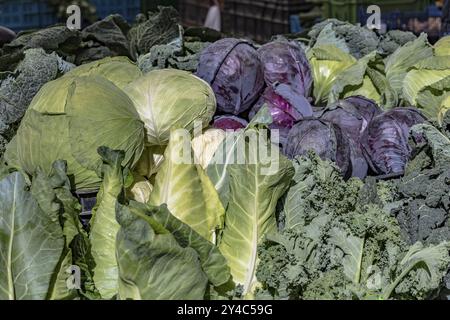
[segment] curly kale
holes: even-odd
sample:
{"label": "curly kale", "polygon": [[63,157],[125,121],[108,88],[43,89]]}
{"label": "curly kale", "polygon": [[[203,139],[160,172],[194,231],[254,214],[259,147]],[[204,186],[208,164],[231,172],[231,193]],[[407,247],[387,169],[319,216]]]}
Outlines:
{"label": "curly kale", "polygon": [[322,31],[326,27],[331,24],[331,29],[334,34],[334,39],[329,38],[330,44],[335,44],[344,41],[348,50],[346,50],[356,58],[358,59],[378,49],[379,41],[378,36],[372,31],[365,27],[361,27],[353,24],[335,19],[328,19],[315,25],[308,34],[310,38],[310,46],[313,47]]}
{"label": "curly kale", "polygon": [[410,247],[403,239],[399,225],[396,219],[383,210],[389,188],[386,184],[382,193],[377,192],[379,185],[373,182],[365,184],[360,180],[354,179],[344,181],[335,166],[311,153],[294,161],[296,172],[293,183],[284,202],[285,208],[286,227],[279,234],[269,236],[261,245],[258,252],[260,260],[256,275],[262,286],[257,292],[257,297],[284,299],[425,299],[437,292],[450,265],[450,242],[443,242],[438,245],[425,246],[418,242]]}
{"label": "curly kale", "polygon": [[[450,140],[436,128],[430,125],[422,124],[413,127],[410,142],[413,148],[418,151],[414,158],[408,163],[404,177],[398,181],[392,182],[392,197],[389,207],[392,214],[396,216],[405,239],[411,244],[420,241],[426,244],[439,244],[450,239]],[[442,291],[443,296],[447,295],[446,299],[450,299],[450,271],[445,278],[445,285],[446,289]]]}
{"label": "curly kale", "polygon": [[436,244],[450,239],[450,140],[431,125],[424,124],[413,127],[411,143],[416,150],[421,150],[408,165],[404,177],[397,182],[396,202],[392,212],[397,218],[405,236],[411,244],[417,241],[421,241],[428,244]]}

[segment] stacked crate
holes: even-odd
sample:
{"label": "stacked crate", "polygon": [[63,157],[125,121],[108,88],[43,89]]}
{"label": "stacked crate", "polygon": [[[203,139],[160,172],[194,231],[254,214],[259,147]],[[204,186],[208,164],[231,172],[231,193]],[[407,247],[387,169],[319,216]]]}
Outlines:
{"label": "stacked crate", "polygon": [[223,28],[225,32],[238,36],[246,36],[257,41],[264,41],[270,39],[273,35],[291,33],[291,17],[296,16],[302,12],[306,12],[312,9],[315,5],[305,0],[262,0],[258,1],[252,0],[226,0],[223,17]]}
{"label": "stacked crate", "polygon": [[[43,28],[57,23],[58,21],[54,11],[45,0],[4,0],[0,2],[0,25],[5,26],[15,31]],[[103,18],[112,13],[117,13],[121,15],[131,22],[140,11],[141,5],[141,0],[91,0],[96,7],[99,18]]]}

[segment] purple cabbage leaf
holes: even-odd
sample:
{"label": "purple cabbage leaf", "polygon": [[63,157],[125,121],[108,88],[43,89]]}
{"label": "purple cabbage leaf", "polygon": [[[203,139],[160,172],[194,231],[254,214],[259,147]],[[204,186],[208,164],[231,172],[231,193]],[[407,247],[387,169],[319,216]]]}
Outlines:
{"label": "purple cabbage leaf", "polygon": [[300,120],[289,132],[286,143],[283,148],[283,152],[288,158],[293,159],[299,156],[305,156],[308,152],[313,151],[323,160],[327,159],[334,162],[340,168],[344,178],[348,178],[351,174],[350,157],[350,149],[348,139],[342,132],[340,128],[332,123],[323,120],[308,118],[309,119]]}
{"label": "purple cabbage leaf", "polygon": [[285,39],[280,39],[263,45],[258,51],[258,52],[263,68],[266,85],[270,87],[279,84],[285,84],[289,86],[299,94],[309,98],[313,82],[312,77],[311,67],[304,51],[298,44],[293,41],[288,41]]}
{"label": "purple cabbage leaf", "polygon": [[411,127],[417,124],[426,122],[426,118],[416,108],[395,108],[374,117],[362,135],[361,142],[365,156],[371,168],[377,175],[389,177],[402,175],[413,151],[408,143],[410,134]]}
{"label": "purple cabbage leaf", "polygon": [[210,45],[202,51],[197,71],[197,75],[210,84],[216,96],[217,102],[217,108],[219,112],[237,115],[249,109],[252,105],[259,97],[264,87],[264,78],[261,64],[256,49],[249,42],[242,40],[230,38],[224,38]]}
{"label": "purple cabbage leaf", "polygon": [[320,114],[320,118],[334,124],[340,128],[342,132],[347,138],[350,144],[351,162],[351,175],[362,179],[365,178],[368,172],[368,164],[364,155],[360,141],[362,134],[374,117],[382,112],[375,102],[360,96],[354,96],[337,102],[325,108]]}
{"label": "purple cabbage leaf", "polygon": [[280,84],[274,88],[268,87],[258,101],[251,110],[249,114],[250,120],[254,117],[264,104],[266,104],[272,117],[272,124],[269,126],[271,130],[279,130],[280,142],[282,145],[286,143],[287,136],[289,131],[297,121],[312,116],[313,114],[312,108],[308,100],[303,96],[292,90],[290,86],[284,84]]}
{"label": "purple cabbage leaf", "polygon": [[217,129],[228,130],[236,130],[243,129],[247,127],[248,123],[247,121],[239,117],[231,115],[222,115],[214,118],[213,127]]}

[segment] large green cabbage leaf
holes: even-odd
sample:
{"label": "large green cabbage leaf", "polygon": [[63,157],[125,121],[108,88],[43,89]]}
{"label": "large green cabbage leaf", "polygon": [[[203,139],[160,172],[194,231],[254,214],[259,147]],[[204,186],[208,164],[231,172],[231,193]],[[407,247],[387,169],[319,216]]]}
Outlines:
{"label": "large green cabbage leaf", "polygon": [[450,106],[447,101],[450,94],[450,75],[434,83],[421,89],[418,93],[416,101],[417,101],[417,107],[421,109],[425,115],[431,120],[437,121],[439,125],[442,125],[443,121]]}
{"label": "large green cabbage leaf", "polygon": [[[289,187],[294,171],[290,161],[281,154],[276,146],[271,144],[264,135],[264,131],[260,130],[255,126],[251,126],[241,135],[251,139],[253,135],[258,137],[258,144],[243,140],[244,144],[236,144],[237,151],[243,161],[234,161],[221,168],[228,171],[229,195],[225,218],[225,225],[219,246],[221,251],[228,261],[234,281],[243,286],[243,295],[250,298],[257,285],[255,273],[258,262],[257,247],[266,234],[277,232],[275,213],[277,202]],[[260,149],[268,150],[269,158],[262,158],[266,155],[261,154]],[[238,146],[244,146],[243,150]],[[231,153],[237,152],[231,149]]]}
{"label": "large green cabbage leaf", "polygon": [[156,300],[167,299],[189,300],[204,299],[208,286],[208,282],[217,287],[228,283],[231,278],[226,261],[217,248],[186,225],[171,215],[166,206],[156,207],[131,202],[128,206],[120,206],[118,217],[121,226],[117,240],[117,256],[119,267],[119,299],[128,299],[141,300],[152,299]]}
{"label": "large green cabbage leaf", "polygon": [[450,84],[449,80],[450,74],[450,59],[445,56],[432,56],[418,63],[409,71],[404,80],[402,91],[405,102],[422,110],[429,119],[435,121],[439,118],[440,108],[447,95],[450,90]]}
{"label": "large green cabbage leaf", "polygon": [[356,59],[349,54],[343,51],[337,47],[329,44],[326,45],[322,44],[313,48],[308,51],[308,57],[313,73],[314,85],[313,92],[315,100],[315,104],[327,104],[328,100],[327,100],[333,86],[339,74],[356,63]]}
{"label": "large green cabbage leaf", "polygon": [[116,220],[116,204],[119,196],[123,191],[125,184],[121,166],[124,156],[124,152],[114,152],[106,148],[100,147],[99,152],[104,162],[101,174],[102,182],[100,190],[97,196],[97,202],[92,211],[93,214],[90,223],[90,231],[91,251],[95,264],[93,279],[96,287],[103,299],[110,299],[117,294],[118,288],[118,270],[115,253],[116,241],[116,237],[120,226]]}
{"label": "large green cabbage leaf", "polygon": [[54,163],[50,176],[41,171],[36,172],[31,181],[19,172],[14,172],[0,180],[0,257],[0,300],[15,300],[30,299],[34,300],[53,299],[71,299],[77,297],[77,291],[67,286],[69,275],[67,269],[74,264],[74,257],[78,254],[71,249],[75,238],[84,234],[78,219],[80,208],[77,200],[71,195],[69,181],[66,175],[66,166],[64,162],[60,161]]}
{"label": "large green cabbage leaf", "polygon": [[379,55],[375,51],[358,60],[355,64],[344,70],[338,74],[329,94],[328,100],[328,104],[331,104],[341,99],[352,96],[361,95],[375,101],[377,104],[385,106],[385,108],[391,108],[397,105],[398,99],[385,76],[382,64]]}
{"label": "large green cabbage leaf", "polygon": [[439,41],[435,43],[434,48],[434,52],[436,56],[450,56],[450,36],[445,36],[447,37],[442,37]]}
{"label": "large green cabbage leaf", "polygon": [[170,142],[165,153],[165,160],[158,172],[155,179],[154,188],[150,196],[149,203],[156,206],[166,204],[173,215],[188,225],[206,239],[212,242],[216,242],[216,230],[223,228],[223,221],[224,209],[214,186],[200,165],[194,163],[194,156],[191,147],[191,141],[190,136],[187,131],[180,131],[188,134],[186,135],[180,135],[177,130],[173,130],[171,135]]}
{"label": "large green cabbage leaf", "polygon": [[433,55],[433,51],[428,42],[426,34],[422,34],[419,38],[400,47],[392,54],[385,59],[385,67],[386,77],[390,85],[396,93],[399,98],[402,94],[403,82],[407,73],[414,65],[427,58]]}

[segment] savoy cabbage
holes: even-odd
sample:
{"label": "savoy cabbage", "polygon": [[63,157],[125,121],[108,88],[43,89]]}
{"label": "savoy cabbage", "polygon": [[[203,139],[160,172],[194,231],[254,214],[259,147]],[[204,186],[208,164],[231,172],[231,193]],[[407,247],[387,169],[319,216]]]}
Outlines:
{"label": "savoy cabbage", "polygon": [[72,69],[73,65],[66,62],[55,53],[47,54],[42,48],[25,50],[25,58],[21,61],[13,72],[6,72],[0,73],[0,156],[2,155],[7,142],[13,137],[19,123],[32,100],[44,84],[55,79],[61,74],[66,72]]}

